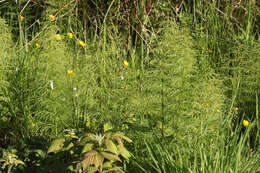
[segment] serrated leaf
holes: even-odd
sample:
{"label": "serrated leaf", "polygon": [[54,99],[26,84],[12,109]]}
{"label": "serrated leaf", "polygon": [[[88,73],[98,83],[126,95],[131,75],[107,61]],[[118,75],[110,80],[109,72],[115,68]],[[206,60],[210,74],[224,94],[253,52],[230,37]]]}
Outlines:
{"label": "serrated leaf", "polygon": [[108,151],[117,155],[118,155],[118,151],[116,146],[113,142],[112,140],[106,140],[106,144],[107,150]]}
{"label": "serrated leaf", "polygon": [[131,156],[130,152],[124,147],[119,145],[118,144],[118,149],[120,153],[125,159],[129,159]]}
{"label": "serrated leaf", "polygon": [[101,152],[101,153],[106,159],[116,161],[120,161],[121,163],[121,159],[116,155],[111,153],[105,152]]}
{"label": "serrated leaf", "polygon": [[94,144],[88,143],[83,146],[85,147],[83,147],[81,152],[82,154],[87,152],[91,150],[92,150],[92,148]]}
{"label": "serrated leaf", "polygon": [[98,153],[98,152],[94,150],[90,150],[92,151],[87,152],[82,159],[81,163],[80,161],[81,166],[83,169],[83,170],[87,169],[90,165],[94,165],[94,164],[96,160],[96,156]]}
{"label": "serrated leaf", "polygon": [[63,146],[65,141],[65,138],[57,138],[59,139],[55,139],[51,144],[51,145],[48,150],[47,153],[56,152],[62,149]]}
{"label": "serrated leaf", "polygon": [[125,140],[130,143],[134,142],[129,138],[125,136],[121,133],[116,133],[115,132],[114,137],[119,137]]}
{"label": "serrated leaf", "polygon": [[101,168],[103,164],[104,158],[100,153],[98,153],[95,158],[95,163],[94,164],[97,169],[100,167],[101,169],[103,168]]}
{"label": "serrated leaf", "polygon": [[104,126],[104,132],[106,132],[114,128],[113,127],[113,126],[111,122],[107,122],[109,123],[105,123]]}

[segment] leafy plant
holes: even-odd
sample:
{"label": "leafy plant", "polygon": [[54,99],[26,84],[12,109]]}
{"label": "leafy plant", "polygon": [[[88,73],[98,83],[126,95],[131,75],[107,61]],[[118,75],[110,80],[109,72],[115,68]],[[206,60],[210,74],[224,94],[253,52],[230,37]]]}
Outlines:
{"label": "leafy plant", "polygon": [[57,157],[66,153],[69,154],[72,161],[73,162],[69,163],[68,169],[73,172],[81,172],[81,171],[90,173],[93,172],[117,172],[121,169],[117,164],[124,159],[128,160],[131,156],[130,152],[126,149],[124,145],[124,141],[131,143],[133,141],[119,132],[105,131],[105,134],[98,134],[88,133],[84,134],[79,137],[75,135],[74,131],[70,131],[65,138],[59,138],[54,140],[49,148],[47,152],[51,158],[51,153],[55,153]]}
{"label": "leafy plant", "polygon": [[11,173],[12,168],[14,168],[19,165],[24,165],[24,162],[17,158],[19,157],[15,154],[7,152],[3,152],[3,155],[1,159],[0,157],[0,162],[2,165],[2,169],[5,169],[7,166],[7,173]]}

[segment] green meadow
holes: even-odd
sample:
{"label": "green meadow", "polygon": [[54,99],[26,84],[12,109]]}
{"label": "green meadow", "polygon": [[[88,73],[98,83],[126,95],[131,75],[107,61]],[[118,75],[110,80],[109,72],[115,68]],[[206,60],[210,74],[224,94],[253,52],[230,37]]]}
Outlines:
{"label": "green meadow", "polygon": [[0,149],[0,173],[217,173],[260,173],[260,121],[259,116],[260,100],[260,3],[256,0],[241,1],[237,0],[216,1],[202,0],[180,0],[176,1],[166,0],[58,0],[0,0]]}

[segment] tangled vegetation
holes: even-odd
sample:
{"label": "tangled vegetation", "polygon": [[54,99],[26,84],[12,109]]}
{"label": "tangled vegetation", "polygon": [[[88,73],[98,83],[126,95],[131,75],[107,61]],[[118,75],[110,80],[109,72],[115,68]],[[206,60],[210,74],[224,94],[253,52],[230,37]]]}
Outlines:
{"label": "tangled vegetation", "polygon": [[260,5],[258,1],[250,1],[229,0],[225,1],[191,0],[166,1],[152,0],[110,0],[106,1],[90,0],[19,0],[15,1],[1,0],[0,5],[0,70],[0,173],[5,172],[44,173],[48,172],[89,173],[101,172],[106,173],[129,172],[159,173],[184,172],[260,172],[260,124],[259,115],[260,81]]}

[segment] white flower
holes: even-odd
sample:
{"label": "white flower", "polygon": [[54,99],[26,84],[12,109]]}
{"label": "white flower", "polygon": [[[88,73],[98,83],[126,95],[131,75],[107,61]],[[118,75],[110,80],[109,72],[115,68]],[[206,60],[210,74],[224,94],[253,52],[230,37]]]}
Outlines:
{"label": "white flower", "polygon": [[53,84],[53,80],[50,81],[51,90],[53,90],[54,89]]}
{"label": "white flower", "polygon": [[122,74],[121,76],[121,80],[124,80],[124,76]]}
{"label": "white flower", "polygon": [[73,91],[76,91],[77,90],[76,86],[74,89],[73,87]]}

